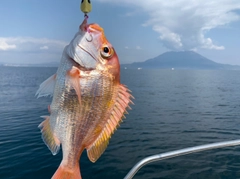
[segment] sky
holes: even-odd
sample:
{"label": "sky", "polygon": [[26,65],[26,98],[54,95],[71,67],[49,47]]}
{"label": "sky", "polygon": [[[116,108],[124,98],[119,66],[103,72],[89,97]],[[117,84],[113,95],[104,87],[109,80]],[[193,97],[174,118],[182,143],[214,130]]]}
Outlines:
{"label": "sky", "polygon": [[[240,0],[170,0],[172,1],[161,0],[92,0],[92,12],[89,13],[89,23],[97,23],[104,28],[105,34],[107,38],[114,47],[119,57],[120,63],[124,64],[151,59],[165,52],[172,51],[177,51],[192,50],[216,62],[225,64],[240,65]],[[18,0],[1,0],[0,5],[0,63],[19,64],[35,64],[56,62],[60,61],[61,56],[63,49],[70,41],[78,30],[79,26],[83,20],[83,14],[80,10],[80,4],[81,0]]]}

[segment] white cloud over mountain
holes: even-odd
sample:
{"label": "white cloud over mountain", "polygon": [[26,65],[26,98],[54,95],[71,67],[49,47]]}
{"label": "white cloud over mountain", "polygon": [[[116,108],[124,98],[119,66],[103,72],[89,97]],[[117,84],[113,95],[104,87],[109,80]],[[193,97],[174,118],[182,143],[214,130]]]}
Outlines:
{"label": "white cloud over mountain", "polygon": [[[199,48],[222,50],[226,48],[223,45],[219,44],[209,37],[207,37],[206,33],[211,30],[215,28],[219,28],[224,26],[228,26],[232,22],[240,20],[240,16],[237,12],[240,8],[240,0],[191,0],[193,1],[185,0],[174,0],[170,1],[158,0],[153,0],[149,1],[143,0],[133,0],[135,1],[127,0],[97,0],[103,2],[113,3],[121,5],[125,5],[129,7],[134,7],[133,12],[137,11],[140,13],[146,13],[148,16],[148,20],[141,25],[146,26],[151,26],[153,30],[159,33],[159,38],[165,47],[172,50],[187,50]],[[132,14],[137,16],[137,13]]]}

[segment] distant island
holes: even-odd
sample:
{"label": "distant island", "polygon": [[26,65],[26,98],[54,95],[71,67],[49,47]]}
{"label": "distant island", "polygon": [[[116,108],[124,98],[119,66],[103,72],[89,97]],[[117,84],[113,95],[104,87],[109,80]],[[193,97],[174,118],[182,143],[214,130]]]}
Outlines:
{"label": "distant island", "polygon": [[123,69],[124,68],[133,68],[138,69],[151,68],[174,69],[215,69],[236,70],[240,70],[240,66],[235,65],[221,64],[208,59],[205,57],[193,51],[182,51],[178,52],[170,51],[172,52],[167,52],[160,55],[152,59],[147,60],[143,62],[135,62],[131,64],[125,64],[121,65]]}
{"label": "distant island", "polygon": [[[178,69],[200,69],[221,70],[240,70],[240,66],[236,65],[232,65],[217,63],[193,51],[180,51],[178,52],[173,51],[169,52],[166,52],[154,58],[147,60],[143,62],[136,62],[129,64],[121,64],[121,68],[124,69],[139,69],[137,70],[146,69],[173,69],[171,70]],[[59,63],[60,62],[48,62],[50,63],[32,64],[22,64],[0,63],[0,66],[4,66],[25,67],[58,67]]]}
{"label": "distant island", "polygon": [[0,66],[11,67],[58,67],[59,63],[57,62],[51,62],[47,63],[35,64],[23,64],[9,63],[0,63]]}

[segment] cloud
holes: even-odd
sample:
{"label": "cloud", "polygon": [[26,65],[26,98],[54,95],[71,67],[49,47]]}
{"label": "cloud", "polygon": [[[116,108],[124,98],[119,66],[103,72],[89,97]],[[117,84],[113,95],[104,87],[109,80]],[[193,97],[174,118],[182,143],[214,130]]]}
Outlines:
{"label": "cloud", "polygon": [[0,51],[8,51],[15,52],[13,51],[20,52],[41,52],[42,50],[46,50],[51,48],[52,52],[58,51],[62,51],[62,50],[67,44],[67,42],[56,40],[49,39],[45,38],[41,38],[23,37],[0,37]]}
{"label": "cloud", "polygon": [[139,50],[143,49],[139,46],[136,46],[137,51],[138,50]]}
{"label": "cloud", "polygon": [[40,50],[45,50],[49,49],[49,47],[45,45],[45,46],[40,47]]}
{"label": "cloud", "polygon": [[0,50],[6,51],[12,49],[16,49],[16,45],[14,44],[11,45],[4,41],[1,41],[0,39]]}
{"label": "cloud", "polygon": [[224,46],[217,44],[214,40],[207,36],[207,32],[211,30],[216,28],[220,28],[226,26],[235,21],[240,21],[240,15],[235,11],[240,9],[240,0],[196,0],[192,1],[186,0],[174,0],[170,1],[156,0],[151,0],[151,4],[149,1],[143,0],[132,1],[128,0],[98,0],[98,1],[118,4],[125,5],[128,7],[134,7],[133,11],[139,8],[139,13],[144,13],[148,14],[148,20],[142,23],[143,26],[151,26],[153,30],[159,33],[159,38],[165,47],[172,50],[187,50],[197,48],[213,49],[218,50],[223,50]]}
{"label": "cloud", "polygon": [[141,50],[143,49],[139,46],[133,47],[126,46],[123,48],[127,49],[140,50]]}
{"label": "cloud", "polygon": [[0,63],[26,64],[41,63],[46,63],[59,61],[60,58],[61,60],[61,55],[64,48],[68,43],[63,41],[44,38],[21,37],[0,37]]}

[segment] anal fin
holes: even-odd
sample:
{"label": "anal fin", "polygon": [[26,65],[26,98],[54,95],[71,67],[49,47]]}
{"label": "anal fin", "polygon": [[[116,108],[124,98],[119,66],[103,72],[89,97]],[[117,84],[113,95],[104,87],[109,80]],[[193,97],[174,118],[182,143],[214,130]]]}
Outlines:
{"label": "anal fin", "polygon": [[60,148],[60,142],[59,140],[53,133],[50,126],[50,117],[48,116],[41,116],[46,119],[38,126],[41,130],[42,134],[42,138],[44,142],[48,147],[50,151],[51,151],[53,155],[56,155],[58,152]]}
{"label": "anal fin", "polygon": [[87,147],[87,153],[88,157],[91,162],[96,162],[98,159],[102,154],[105,150],[106,149],[109,142],[110,136],[111,138],[111,133],[109,133],[109,129],[111,132],[110,126],[109,128],[102,131],[100,135],[88,149]]}

